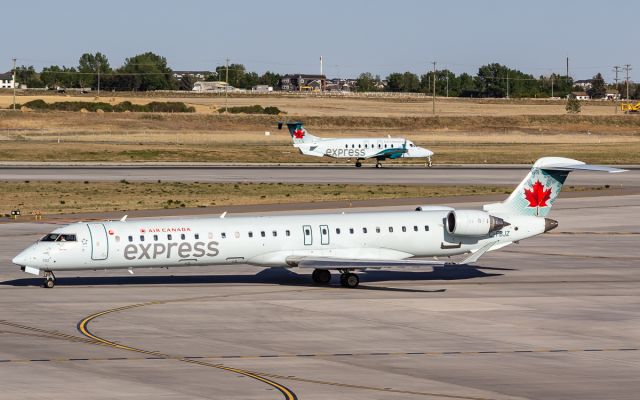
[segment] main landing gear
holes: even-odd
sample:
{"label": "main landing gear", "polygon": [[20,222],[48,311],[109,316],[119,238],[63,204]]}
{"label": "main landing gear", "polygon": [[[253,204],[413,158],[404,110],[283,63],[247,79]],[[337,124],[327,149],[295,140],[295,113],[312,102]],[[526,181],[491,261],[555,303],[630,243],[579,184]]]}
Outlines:
{"label": "main landing gear", "polygon": [[45,271],[44,274],[44,280],[43,287],[46,288],[53,288],[55,285],[55,277],[52,271]]}
{"label": "main landing gear", "polygon": [[356,288],[359,284],[359,279],[358,275],[355,274],[347,271],[341,271],[340,282],[343,287],[350,288]]}
{"label": "main landing gear", "polygon": [[355,166],[358,168],[360,168],[362,166],[362,162],[360,161],[364,160],[360,158],[356,160]]}
{"label": "main landing gear", "polygon": [[331,279],[331,275],[330,271],[321,269],[315,269],[312,274],[312,279],[314,283],[318,284],[325,285],[329,283]]}
{"label": "main landing gear", "polygon": [[377,168],[381,168],[382,166],[383,165],[379,162],[376,162],[376,163],[375,167]]}
{"label": "main landing gear", "polygon": [[[352,273],[347,270],[341,270],[340,282],[343,287],[352,288],[356,288],[359,284],[359,278],[357,274]],[[331,275],[330,271],[322,269],[315,269],[312,274],[312,279],[314,283],[321,285],[328,285],[331,279]]]}

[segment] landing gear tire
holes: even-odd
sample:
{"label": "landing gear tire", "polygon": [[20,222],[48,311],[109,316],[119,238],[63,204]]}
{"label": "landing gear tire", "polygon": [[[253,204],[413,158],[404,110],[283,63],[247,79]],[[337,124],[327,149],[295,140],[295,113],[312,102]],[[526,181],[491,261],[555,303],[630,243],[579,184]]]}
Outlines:
{"label": "landing gear tire", "polygon": [[356,161],[355,166],[355,167],[360,168],[362,165],[363,164],[359,161]]}
{"label": "landing gear tire", "polygon": [[429,168],[433,167],[432,166],[432,161],[430,157],[429,157],[427,162],[426,165]]}
{"label": "landing gear tire", "polygon": [[379,162],[377,162],[375,166],[377,168],[381,168],[382,166],[383,165]]}
{"label": "landing gear tire", "polygon": [[359,284],[359,276],[353,273],[343,273],[340,278],[340,282],[343,287],[350,288],[356,288]]}
{"label": "landing gear tire", "polygon": [[322,285],[325,285],[329,283],[331,279],[331,275],[330,271],[321,269],[315,269],[312,274],[312,279],[314,283]]}

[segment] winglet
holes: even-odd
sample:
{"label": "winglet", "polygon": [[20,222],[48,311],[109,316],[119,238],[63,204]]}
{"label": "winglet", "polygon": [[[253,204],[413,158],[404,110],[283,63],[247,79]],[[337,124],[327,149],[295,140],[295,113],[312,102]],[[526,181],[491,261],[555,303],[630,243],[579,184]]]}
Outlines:
{"label": "winglet", "polygon": [[226,211],[222,213],[219,218],[222,219],[224,219],[227,213],[227,211]]}
{"label": "winglet", "polygon": [[128,216],[129,215],[124,215],[120,220],[121,222],[125,222]]}

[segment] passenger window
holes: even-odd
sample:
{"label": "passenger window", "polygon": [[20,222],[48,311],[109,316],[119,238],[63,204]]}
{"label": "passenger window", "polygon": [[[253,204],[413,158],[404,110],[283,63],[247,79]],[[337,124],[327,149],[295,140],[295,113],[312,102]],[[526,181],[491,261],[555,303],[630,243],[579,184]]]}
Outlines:
{"label": "passenger window", "polygon": [[153,235],[153,237],[154,241],[158,241],[158,235]]}
{"label": "passenger window", "polygon": [[389,232],[392,233],[393,231],[393,227],[390,226],[389,228]]}
{"label": "passenger window", "polygon": [[322,230],[322,234],[324,235],[328,235],[326,234],[328,233],[326,228],[323,228]]}
{"label": "passenger window", "polygon": [[273,230],[275,231],[272,231],[272,233],[273,237],[277,237],[277,231]]}
{"label": "passenger window", "polygon": [[361,148],[361,144],[358,144],[358,148]]}
{"label": "passenger window", "polygon": [[414,231],[417,232],[418,230],[418,226],[414,226]]}
{"label": "passenger window", "polygon": [[186,235],[185,234],[181,234],[181,239],[184,240],[186,239]]}
{"label": "passenger window", "polygon": [[252,231],[248,232],[248,237],[251,238],[253,237],[253,233],[251,232]]}
{"label": "passenger window", "polygon": [[367,148],[368,148],[368,144],[365,144],[364,147]]}
{"label": "passenger window", "polygon": [[194,233],[194,237],[197,241],[199,239],[199,235],[197,232],[195,235]]}
{"label": "passenger window", "polygon": [[140,235],[140,241],[144,241],[145,239],[144,235]]}
{"label": "passenger window", "polygon": [[402,228],[402,232],[406,232],[407,231],[406,226],[402,226],[401,230]]}
{"label": "passenger window", "polygon": [[266,235],[265,231],[261,231],[261,237],[265,237]]}
{"label": "passenger window", "polygon": [[349,228],[349,232],[352,234],[354,234],[354,229],[353,228]]}
{"label": "passenger window", "polygon": [[378,144],[378,148],[381,148],[382,147],[381,144]]}
{"label": "passenger window", "polygon": [[133,237],[132,236],[128,236],[128,240],[129,242],[133,242]]}
{"label": "passenger window", "polygon": [[355,144],[352,144],[352,148],[355,148]]}
{"label": "passenger window", "polygon": [[309,229],[305,229],[305,235],[310,235],[311,233]]}
{"label": "passenger window", "polygon": [[118,244],[120,241],[120,236],[115,236],[115,240]]}
{"label": "passenger window", "polygon": [[345,148],[348,148],[348,144],[345,144]]}
{"label": "passenger window", "polygon": [[214,235],[212,232],[209,232],[208,234],[208,238],[211,239],[213,239]]}
{"label": "passenger window", "polygon": [[290,236],[290,232],[291,231],[287,230],[286,229],[285,234],[288,238]]}
{"label": "passenger window", "polygon": [[365,235],[367,232],[367,228],[365,227],[363,227],[362,230]]}
{"label": "passenger window", "polygon": [[224,239],[226,238],[226,233],[224,232],[221,233],[221,238]]}
{"label": "passenger window", "polygon": [[340,228],[336,228],[336,234],[340,234],[341,232]]}
{"label": "passenger window", "polygon": [[167,234],[167,240],[171,241],[172,239],[172,235],[171,234]]}
{"label": "passenger window", "polygon": [[429,231],[429,226],[427,225],[424,226],[425,230],[425,231]]}
{"label": "passenger window", "polygon": [[381,231],[380,227],[376,227],[376,233],[380,233]]}

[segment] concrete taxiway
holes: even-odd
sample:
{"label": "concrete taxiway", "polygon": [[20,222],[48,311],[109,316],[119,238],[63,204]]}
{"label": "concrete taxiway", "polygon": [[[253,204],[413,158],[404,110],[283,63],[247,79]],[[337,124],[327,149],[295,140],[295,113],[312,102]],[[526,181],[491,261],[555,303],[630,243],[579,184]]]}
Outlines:
{"label": "concrete taxiway", "polygon": [[[337,167],[322,166],[282,166],[266,165],[257,167],[253,166],[191,166],[187,167],[172,165],[109,166],[101,165],[90,166],[84,165],[65,166],[57,164],[44,166],[9,165],[0,165],[0,180],[64,180],[117,181],[125,179],[132,181],[155,181],[160,180],[190,182],[272,182],[295,183],[351,183],[374,184],[487,184],[506,185],[517,184],[530,168],[530,165],[514,166],[489,165],[485,166],[439,166],[432,168],[403,167],[390,165],[378,170],[370,166],[356,168],[352,166]],[[640,168],[633,166],[626,174],[615,174],[607,177],[606,183],[614,187],[640,186]],[[577,185],[600,185],[604,182],[601,173],[583,172],[571,176],[570,183]]]}
{"label": "concrete taxiway", "polygon": [[[263,270],[247,266],[153,270],[137,270],[133,276],[124,271],[60,273],[54,289],[42,289],[40,279],[33,279],[10,264],[11,256],[56,225],[51,223],[17,223],[0,225],[0,398],[99,399],[202,399],[207,398],[276,399],[636,399],[640,388],[640,252],[640,195],[559,198],[550,215],[561,223],[557,230],[486,255],[476,268],[459,266],[426,270],[363,272],[359,289],[344,289],[334,280],[330,287],[311,286],[308,276],[293,270]],[[455,206],[478,206],[474,203]]]}

